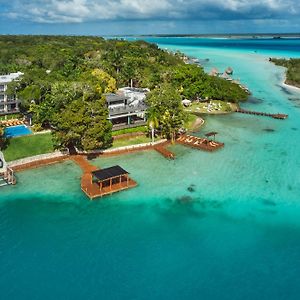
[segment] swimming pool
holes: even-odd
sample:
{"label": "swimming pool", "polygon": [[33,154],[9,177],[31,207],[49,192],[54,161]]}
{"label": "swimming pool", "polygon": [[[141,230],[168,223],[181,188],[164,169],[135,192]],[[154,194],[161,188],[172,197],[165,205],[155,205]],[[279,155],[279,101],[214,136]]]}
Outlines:
{"label": "swimming pool", "polygon": [[5,128],[4,135],[9,138],[14,137],[26,135],[31,134],[32,132],[27,126],[23,125],[16,125],[18,126],[13,126]]}

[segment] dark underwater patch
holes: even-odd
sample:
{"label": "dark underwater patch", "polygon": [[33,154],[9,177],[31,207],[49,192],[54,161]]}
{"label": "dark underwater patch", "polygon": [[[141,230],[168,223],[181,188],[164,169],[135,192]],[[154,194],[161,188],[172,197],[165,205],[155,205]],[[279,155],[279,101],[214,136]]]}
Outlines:
{"label": "dark underwater patch", "polygon": [[263,99],[258,98],[254,97],[250,97],[247,101],[248,103],[255,104],[259,104],[263,103]]}
{"label": "dark underwater patch", "polygon": [[291,130],[297,131],[298,129],[299,128],[293,127],[292,126]]}
{"label": "dark underwater patch", "polygon": [[293,93],[291,92],[286,88],[280,85],[278,85],[283,92],[288,95],[293,95]]}
{"label": "dark underwater patch", "polygon": [[275,129],[270,128],[266,128],[264,129],[263,130],[263,131],[268,132],[275,132]]}
{"label": "dark underwater patch", "polygon": [[288,98],[289,101],[296,102],[300,101],[300,99],[299,98],[289,97]]}
{"label": "dark underwater patch", "polygon": [[262,204],[263,204],[267,206],[274,206],[272,207],[276,206],[276,203],[274,201],[266,199],[264,199],[262,200]]}
{"label": "dark underwater patch", "polygon": [[192,197],[188,195],[186,195],[176,198],[176,202],[183,203],[188,203],[193,201],[193,198]]}
{"label": "dark underwater patch", "polygon": [[186,189],[190,192],[195,192],[195,186],[196,185],[192,184]]}

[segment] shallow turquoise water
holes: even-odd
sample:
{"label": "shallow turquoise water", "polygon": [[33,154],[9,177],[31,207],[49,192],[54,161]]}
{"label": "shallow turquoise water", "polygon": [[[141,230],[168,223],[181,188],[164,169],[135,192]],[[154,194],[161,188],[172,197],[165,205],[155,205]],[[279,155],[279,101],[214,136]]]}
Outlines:
{"label": "shallow turquoise water", "polygon": [[[102,167],[119,164],[130,172],[132,177],[138,181],[138,187],[94,202],[88,201],[80,190],[79,183],[81,172],[77,166],[70,162],[18,174],[18,185],[0,190],[0,286],[3,299],[169,299],[299,299],[300,291],[300,195],[300,157],[298,147],[300,143],[300,94],[280,88],[283,76],[282,69],[269,64],[266,57],[249,50],[229,49],[224,51],[217,48],[179,45],[169,45],[157,40],[162,47],[175,48],[200,58],[210,58],[210,62],[205,66],[208,70],[213,66],[223,69],[229,65],[233,67],[235,76],[248,86],[255,97],[243,106],[251,109],[289,114],[289,118],[284,121],[252,116],[235,115],[207,118],[205,126],[199,134],[212,130],[219,131],[218,139],[225,142],[225,149],[213,154],[201,152],[180,146],[173,146],[178,158],[174,161],[168,161],[153,151],[95,160],[94,164]],[[291,55],[290,49],[287,53],[275,49],[280,56]]]}

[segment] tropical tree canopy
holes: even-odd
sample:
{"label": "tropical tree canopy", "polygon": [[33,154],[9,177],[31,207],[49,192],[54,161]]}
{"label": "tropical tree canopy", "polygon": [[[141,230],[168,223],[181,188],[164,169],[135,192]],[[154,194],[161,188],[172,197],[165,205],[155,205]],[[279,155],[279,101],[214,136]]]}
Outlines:
{"label": "tropical tree canopy", "polygon": [[183,127],[184,121],[186,120],[187,116],[185,112],[181,103],[181,98],[179,93],[172,85],[168,84],[163,84],[155,89],[148,95],[147,99],[147,103],[149,106],[149,111],[151,114],[152,121],[153,120],[157,119],[158,125],[164,137],[174,140],[176,135],[181,127]]}
{"label": "tropical tree canopy", "polygon": [[109,147],[112,145],[111,124],[107,119],[108,113],[105,103],[105,99],[95,92],[94,93],[90,91],[89,93],[82,91],[82,94],[77,94],[69,105],[59,112],[55,113],[52,120],[54,129],[53,134],[56,148],[66,148],[70,149],[74,147],[80,150],[85,150],[104,149]]}

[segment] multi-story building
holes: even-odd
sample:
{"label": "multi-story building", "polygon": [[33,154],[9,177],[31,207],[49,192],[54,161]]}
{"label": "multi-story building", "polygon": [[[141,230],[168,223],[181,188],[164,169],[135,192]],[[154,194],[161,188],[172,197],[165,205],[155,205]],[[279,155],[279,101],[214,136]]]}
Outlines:
{"label": "multi-story building", "polygon": [[146,95],[149,91],[149,89],[134,88],[126,87],[118,90],[117,94],[106,94],[106,100],[109,111],[109,119],[113,125],[113,129],[115,130],[123,128],[127,128],[134,127],[146,124],[146,115],[145,117],[147,106],[145,103]]}
{"label": "multi-story building", "polygon": [[16,73],[11,73],[7,75],[0,75],[0,115],[4,115],[14,113],[18,113],[19,111],[19,101],[17,98],[16,94],[9,94],[7,93],[8,89],[8,84],[15,80],[17,80],[24,73],[18,72]]}

